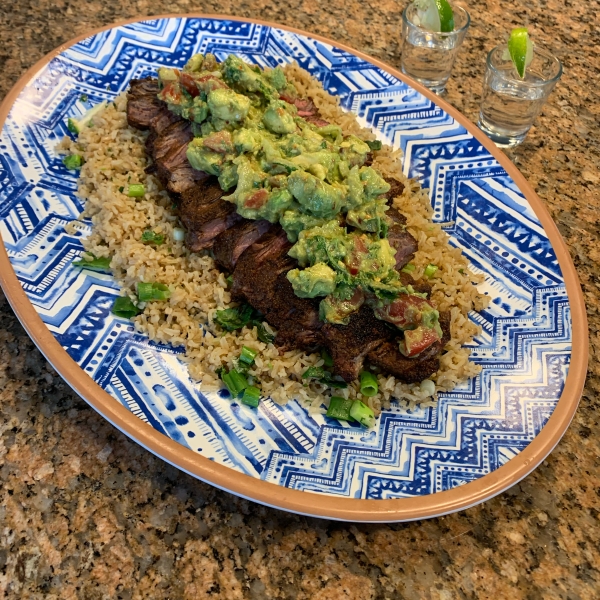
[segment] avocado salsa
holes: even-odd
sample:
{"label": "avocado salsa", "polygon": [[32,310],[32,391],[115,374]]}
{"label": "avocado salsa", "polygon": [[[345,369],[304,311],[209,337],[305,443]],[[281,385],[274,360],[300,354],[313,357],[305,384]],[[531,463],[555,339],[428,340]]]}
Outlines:
{"label": "avocado salsa", "polygon": [[416,293],[411,285],[403,285],[395,265],[396,250],[389,243],[387,235],[391,220],[385,214],[389,208],[385,194],[391,187],[376,169],[365,164],[370,152],[381,148],[380,142],[366,142],[353,135],[344,135],[340,126],[333,124],[319,126],[298,115],[296,90],[279,67],[270,70],[247,64],[232,54],[219,64],[213,54],[195,54],[181,70],[166,67],[159,69],[160,99],[166,102],[170,110],[192,123],[194,137],[187,147],[187,157],[192,167],[217,177],[222,189],[231,193],[223,198],[235,204],[240,215],[248,219],[263,219],[280,224],[293,246],[288,254],[298,261],[299,267],[288,272],[287,277],[296,295],[303,298],[320,298],[320,319],[333,324],[348,324],[350,315],[366,303],[377,317],[394,325],[404,332],[404,339],[398,343],[405,356],[415,356],[442,337],[438,312],[423,294]]}

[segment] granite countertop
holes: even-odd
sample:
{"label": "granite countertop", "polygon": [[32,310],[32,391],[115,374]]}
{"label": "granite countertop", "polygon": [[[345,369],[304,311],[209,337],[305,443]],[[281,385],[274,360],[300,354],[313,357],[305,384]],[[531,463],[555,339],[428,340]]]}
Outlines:
{"label": "granite countertop", "polygon": [[[170,598],[409,599],[592,599],[600,596],[600,328],[599,225],[600,105],[598,87],[600,56],[600,6],[597,0],[531,2],[471,0],[472,25],[445,98],[471,119],[476,121],[485,53],[515,26],[528,24],[536,41],[552,50],[564,62],[565,74],[523,145],[508,153],[548,207],[570,249],[582,283],[590,321],[591,361],[587,386],[571,427],[549,458],[520,484],[480,506],[443,518],[398,525],[355,525],[301,517],[256,505],[199,482],[155,458],[102,419],[59,378],[28,338],[2,295],[0,301],[0,595],[5,598],[88,599]],[[194,3],[189,0],[91,0],[43,0],[3,3],[0,9],[1,98],[29,66],[55,47],[95,27],[133,16],[195,11],[231,14],[275,21],[336,39],[399,67],[399,21],[402,4],[394,1],[318,0],[252,0]]]}

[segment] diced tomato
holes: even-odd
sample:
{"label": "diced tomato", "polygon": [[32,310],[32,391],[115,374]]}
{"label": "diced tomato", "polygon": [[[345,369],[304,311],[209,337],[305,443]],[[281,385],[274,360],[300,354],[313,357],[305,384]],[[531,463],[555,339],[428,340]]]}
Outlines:
{"label": "diced tomato", "polygon": [[410,294],[401,294],[398,298],[391,303],[375,310],[379,318],[395,325],[401,329],[414,326],[421,323],[422,313],[425,310],[433,310],[431,303],[424,299]]}
{"label": "diced tomato", "polygon": [[222,153],[232,152],[234,148],[231,133],[225,130],[218,132],[213,132],[203,139],[203,146],[207,147],[215,152]]}
{"label": "diced tomato", "polygon": [[182,94],[179,82],[177,81],[169,81],[159,93],[158,95],[160,99],[168,103],[175,104],[180,104],[182,99]]}
{"label": "diced tomato", "polygon": [[412,330],[406,330],[404,333],[404,343],[399,346],[400,351],[406,356],[410,358],[416,356],[441,339],[435,329],[429,328],[422,325]]}
{"label": "diced tomato", "polygon": [[213,75],[206,75],[199,77],[195,80],[197,85],[200,90],[207,93],[214,90],[219,89],[226,89],[229,87],[221,79]]}
{"label": "diced tomato", "polygon": [[267,190],[261,188],[252,194],[245,200],[244,205],[245,208],[258,209],[260,208],[267,202],[269,194]]}
{"label": "diced tomato", "polygon": [[361,254],[365,254],[369,252],[366,245],[362,238],[358,236],[354,238],[354,247],[351,253],[347,257],[345,262],[347,267],[350,274],[354,276],[358,274],[360,269],[361,261]]}
{"label": "diced tomato", "polygon": [[183,72],[180,77],[180,83],[192,97],[198,96],[200,92],[196,83],[196,79],[193,76],[186,72]]}

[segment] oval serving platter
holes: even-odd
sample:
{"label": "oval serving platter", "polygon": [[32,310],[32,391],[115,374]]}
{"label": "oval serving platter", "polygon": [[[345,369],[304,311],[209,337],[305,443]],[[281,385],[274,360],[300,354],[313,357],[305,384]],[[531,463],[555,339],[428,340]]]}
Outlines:
{"label": "oval serving platter", "polygon": [[[125,434],[173,465],[220,488],[267,505],[303,514],[354,521],[400,521],[436,516],[472,506],[503,491],[531,472],[552,450],[570,423],[582,390],[587,362],[587,323],[578,279],[567,250],[545,207],[513,165],[476,127],[442,100],[387,65],[332,41],[276,25],[222,16],[182,15],[153,18],[115,25],[70,42],[44,58],[23,76],[0,107],[0,232],[5,246],[0,248],[0,280],[13,309],[33,340],[62,377],[92,406]],[[447,223],[452,242],[468,256],[474,270],[486,276],[481,289],[493,298],[488,310],[470,316],[483,330],[473,343],[472,360],[482,365],[482,374],[449,393],[441,394],[435,408],[409,410],[396,402],[382,415],[373,431],[350,426],[308,412],[293,399],[283,407],[266,399],[256,411],[213,393],[203,394],[201,385],[190,380],[175,348],[153,344],[109,311],[119,290],[110,275],[74,269],[70,263],[82,252],[81,236],[90,232],[90,226],[73,236],[64,229],[84,208],[76,195],[76,175],[66,170],[53,148],[67,132],[66,120],[127,89],[129,80],[153,74],[159,66],[182,66],[195,52],[213,52],[220,60],[231,52],[263,67],[298,61],[383,141],[404,150],[403,171],[430,189],[435,221]]]}

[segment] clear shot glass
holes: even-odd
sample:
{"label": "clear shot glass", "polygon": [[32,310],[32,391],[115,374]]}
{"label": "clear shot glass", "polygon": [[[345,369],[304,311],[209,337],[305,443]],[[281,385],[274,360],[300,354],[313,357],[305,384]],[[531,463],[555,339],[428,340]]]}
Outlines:
{"label": "clear shot glass", "polygon": [[520,78],[508,54],[507,44],[501,44],[488,53],[478,125],[500,148],[508,148],[516,146],[523,141],[537,116],[562,74],[562,64],[558,59],[548,52],[534,45],[533,60],[526,70],[524,79]]}
{"label": "clear shot glass", "polygon": [[402,72],[438,94],[443,91],[451,73],[457,53],[466,35],[470,22],[469,13],[463,8],[451,3],[454,15],[455,29],[450,32],[432,32],[418,25],[417,8],[412,1],[404,10],[402,16],[402,43],[401,66]]}

